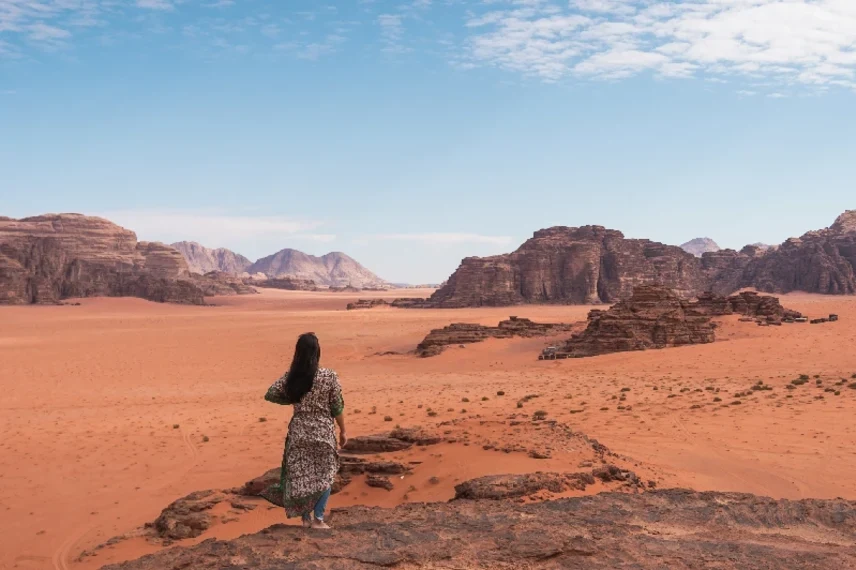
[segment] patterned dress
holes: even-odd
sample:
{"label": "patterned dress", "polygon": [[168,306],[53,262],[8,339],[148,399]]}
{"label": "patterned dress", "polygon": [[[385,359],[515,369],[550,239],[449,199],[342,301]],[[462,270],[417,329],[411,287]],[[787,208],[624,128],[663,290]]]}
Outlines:
{"label": "patterned dress", "polygon": [[[333,420],[344,411],[344,402],[337,374],[331,370],[320,368],[315,376],[313,387],[294,408],[285,443],[280,483],[270,487],[262,493],[263,497],[276,505],[284,507],[289,518],[304,515],[311,512],[319,498],[331,487],[339,468],[338,449]],[[276,404],[291,405],[285,396],[285,374],[268,389],[265,399]]]}

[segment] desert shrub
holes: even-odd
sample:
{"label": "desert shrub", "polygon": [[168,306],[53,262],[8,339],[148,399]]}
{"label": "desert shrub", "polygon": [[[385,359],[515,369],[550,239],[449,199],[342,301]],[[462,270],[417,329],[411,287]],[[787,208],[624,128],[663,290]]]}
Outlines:
{"label": "desert shrub", "polygon": [[385,422],[389,422],[393,421],[393,418],[390,416],[385,416],[384,419]]}
{"label": "desert shrub", "polygon": [[533,413],[532,418],[533,420],[538,421],[546,419],[547,415],[547,412],[543,410],[538,410]]}
{"label": "desert shrub", "polygon": [[504,396],[505,394],[505,392],[501,390],[499,391],[497,391],[496,395],[499,396]]}

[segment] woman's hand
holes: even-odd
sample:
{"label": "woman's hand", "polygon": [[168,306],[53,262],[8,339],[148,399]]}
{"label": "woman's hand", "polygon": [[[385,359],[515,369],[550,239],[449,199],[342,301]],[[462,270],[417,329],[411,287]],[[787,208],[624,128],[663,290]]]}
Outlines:
{"label": "woman's hand", "polygon": [[341,429],[339,433],[339,443],[341,448],[344,448],[348,440],[345,430]]}

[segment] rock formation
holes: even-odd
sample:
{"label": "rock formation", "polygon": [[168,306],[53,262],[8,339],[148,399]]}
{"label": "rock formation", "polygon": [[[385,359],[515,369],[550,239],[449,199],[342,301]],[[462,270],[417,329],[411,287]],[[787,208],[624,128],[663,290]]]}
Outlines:
{"label": "rock formation", "polygon": [[288,277],[268,279],[244,279],[245,284],[257,287],[266,288],[273,288],[286,290],[309,291],[314,291],[318,290],[317,284],[313,280]]}
{"label": "rock formation", "polygon": [[64,298],[99,296],[134,296],[161,302],[204,304],[203,292],[192,280],[185,260],[177,250],[159,243],[138,242],[134,233],[103,219],[75,214],[50,214],[17,220],[0,217],[0,304],[55,303]]}
{"label": "rock formation", "polygon": [[705,290],[706,278],[697,259],[680,248],[642,239],[626,239],[621,232],[597,226],[585,226],[578,228],[556,227],[538,231],[514,253],[484,258],[466,258],[450,280],[430,298],[432,306],[453,308],[468,306],[501,306],[525,303],[551,303],[566,304],[609,303],[630,296],[633,286],[641,284],[659,284],[673,289],[681,296],[692,296]]}
{"label": "rock formation", "polygon": [[381,306],[388,306],[391,304],[389,302],[383,299],[360,299],[355,302],[349,303],[346,305],[347,310],[351,310],[370,309]]}
{"label": "rock formation", "polygon": [[381,279],[344,253],[334,252],[318,257],[291,249],[283,249],[277,253],[259,260],[254,263],[246,270],[250,273],[263,273],[270,278],[291,277],[312,280],[321,285],[331,287],[341,287],[350,285],[358,288],[369,287],[378,288],[387,286],[386,282]]}
{"label": "rock formation", "polygon": [[243,256],[224,248],[211,249],[191,241],[181,241],[170,245],[177,250],[185,257],[191,272],[201,274],[207,274],[214,271],[241,275],[253,264],[250,260]]}
{"label": "rock formation", "polygon": [[629,299],[618,302],[607,310],[592,310],[589,314],[588,326],[582,333],[575,335],[559,349],[558,354],[572,358],[593,356],[616,352],[652,349],[714,342],[714,325],[710,318],[694,310],[689,302],[681,299],[671,291],[663,287],[647,285],[637,287]]}
{"label": "rock formation", "polygon": [[392,509],[357,507],[333,509],[330,519],[335,528],[334,536],[281,524],[230,541],[208,540],[191,548],[172,548],[126,563],[108,566],[103,570],[159,570],[167,568],[274,570],[300,568],[352,570],[374,568],[520,568],[612,570],[695,570],[708,567],[720,570],[770,569],[783,570],[821,570],[856,567],[856,502],[841,500],[776,500],[747,494],[664,490],[639,493],[604,493],[592,496],[523,504],[513,501],[459,500],[448,503],[408,504]]}
{"label": "rock formation", "polygon": [[455,323],[440,329],[433,329],[417,347],[416,351],[419,356],[426,357],[439,355],[448,345],[457,345],[481,342],[489,338],[501,338],[545,336],[572,330],[573,325],[558,323],[536,323],[528,319],[511,316],[509,320],[501,321],[495,328],[476,324],[462,323]]}
{"label": "rock formation", "polygon": [[788,309],[782,306],[778,298],[759,294],[751,291],[747,291],[728,297],[719,296],[707,291],[699,296],[696,302],[689,305],[696,312],[709,316],[721,316],[735,314],[755,318],[771,318],[779,320],[792,320],[803,316],[800,312]]}
{"label": "rock formation", "polygon": [[427,307],[453,308],[479,306],[503,306],[530,303],[581,304],[590,303],[610,303],[629,297],[635,285],[659,285],[674,290],[680,298],[690,298],[707,291],[720,295],[728,295],[740,289],[751,288],[770,293],[801,291],[828,294],[856,294],[856,209],[844,213],[827,229],[809,232],[799,238],[791,238],[776,248],[750,244],[738,252],[730,249],[705,252],[698,258],[680,248],[642,239],[626,239],[621,232],[597,226],[586,226],[578,228],[556,227],[538,231],[513,253],[483,258],[466,258],[448,281],[424,304],[414,303],[404,306],[416,308]]}
{"label": "rock formation", "polygon": [[685,243],[680,246],[680,248],[696,257],[701,257],[703,253],[720,251],[721,249],[715,241],[710,238],[704,237],[700,238],[696,238]]}
{"label": "rock formation", "polygon": [[254,288],[246,284],[243,280],[232,273],[217,271],[212,271],[202,276],[194,275],[193,282],[202,289],[205,296],[219,296],[240,295],[255,294],[258,292]]}

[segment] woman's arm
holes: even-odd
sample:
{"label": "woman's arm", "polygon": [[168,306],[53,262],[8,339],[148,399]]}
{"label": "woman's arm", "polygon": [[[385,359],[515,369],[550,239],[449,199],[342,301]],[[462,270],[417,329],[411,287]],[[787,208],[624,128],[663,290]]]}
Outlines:
{"label": "woman's arm", "polygon": [[342,413],[334,418],[339,428],[339,441],[340,447],[344,448],[347,442],[347,437],[346,433],[344,413]]}
{"label": "woman's arm", "polygon": [[280,405],[288,405],[291,403],[287,401],[285,389],[285,374],[284,376],[275,381],[270,387],[265,395],[265,400]]}
{"label": "woman's arm", "polygon": [[339,442],[341,447],[344,447],[347,441],[344,414],[344,401],[341,386],[338,379],[338,375],[334,372],[332,386],[330,392],[329,402],[331,415],[335,420],[339,428]]}

